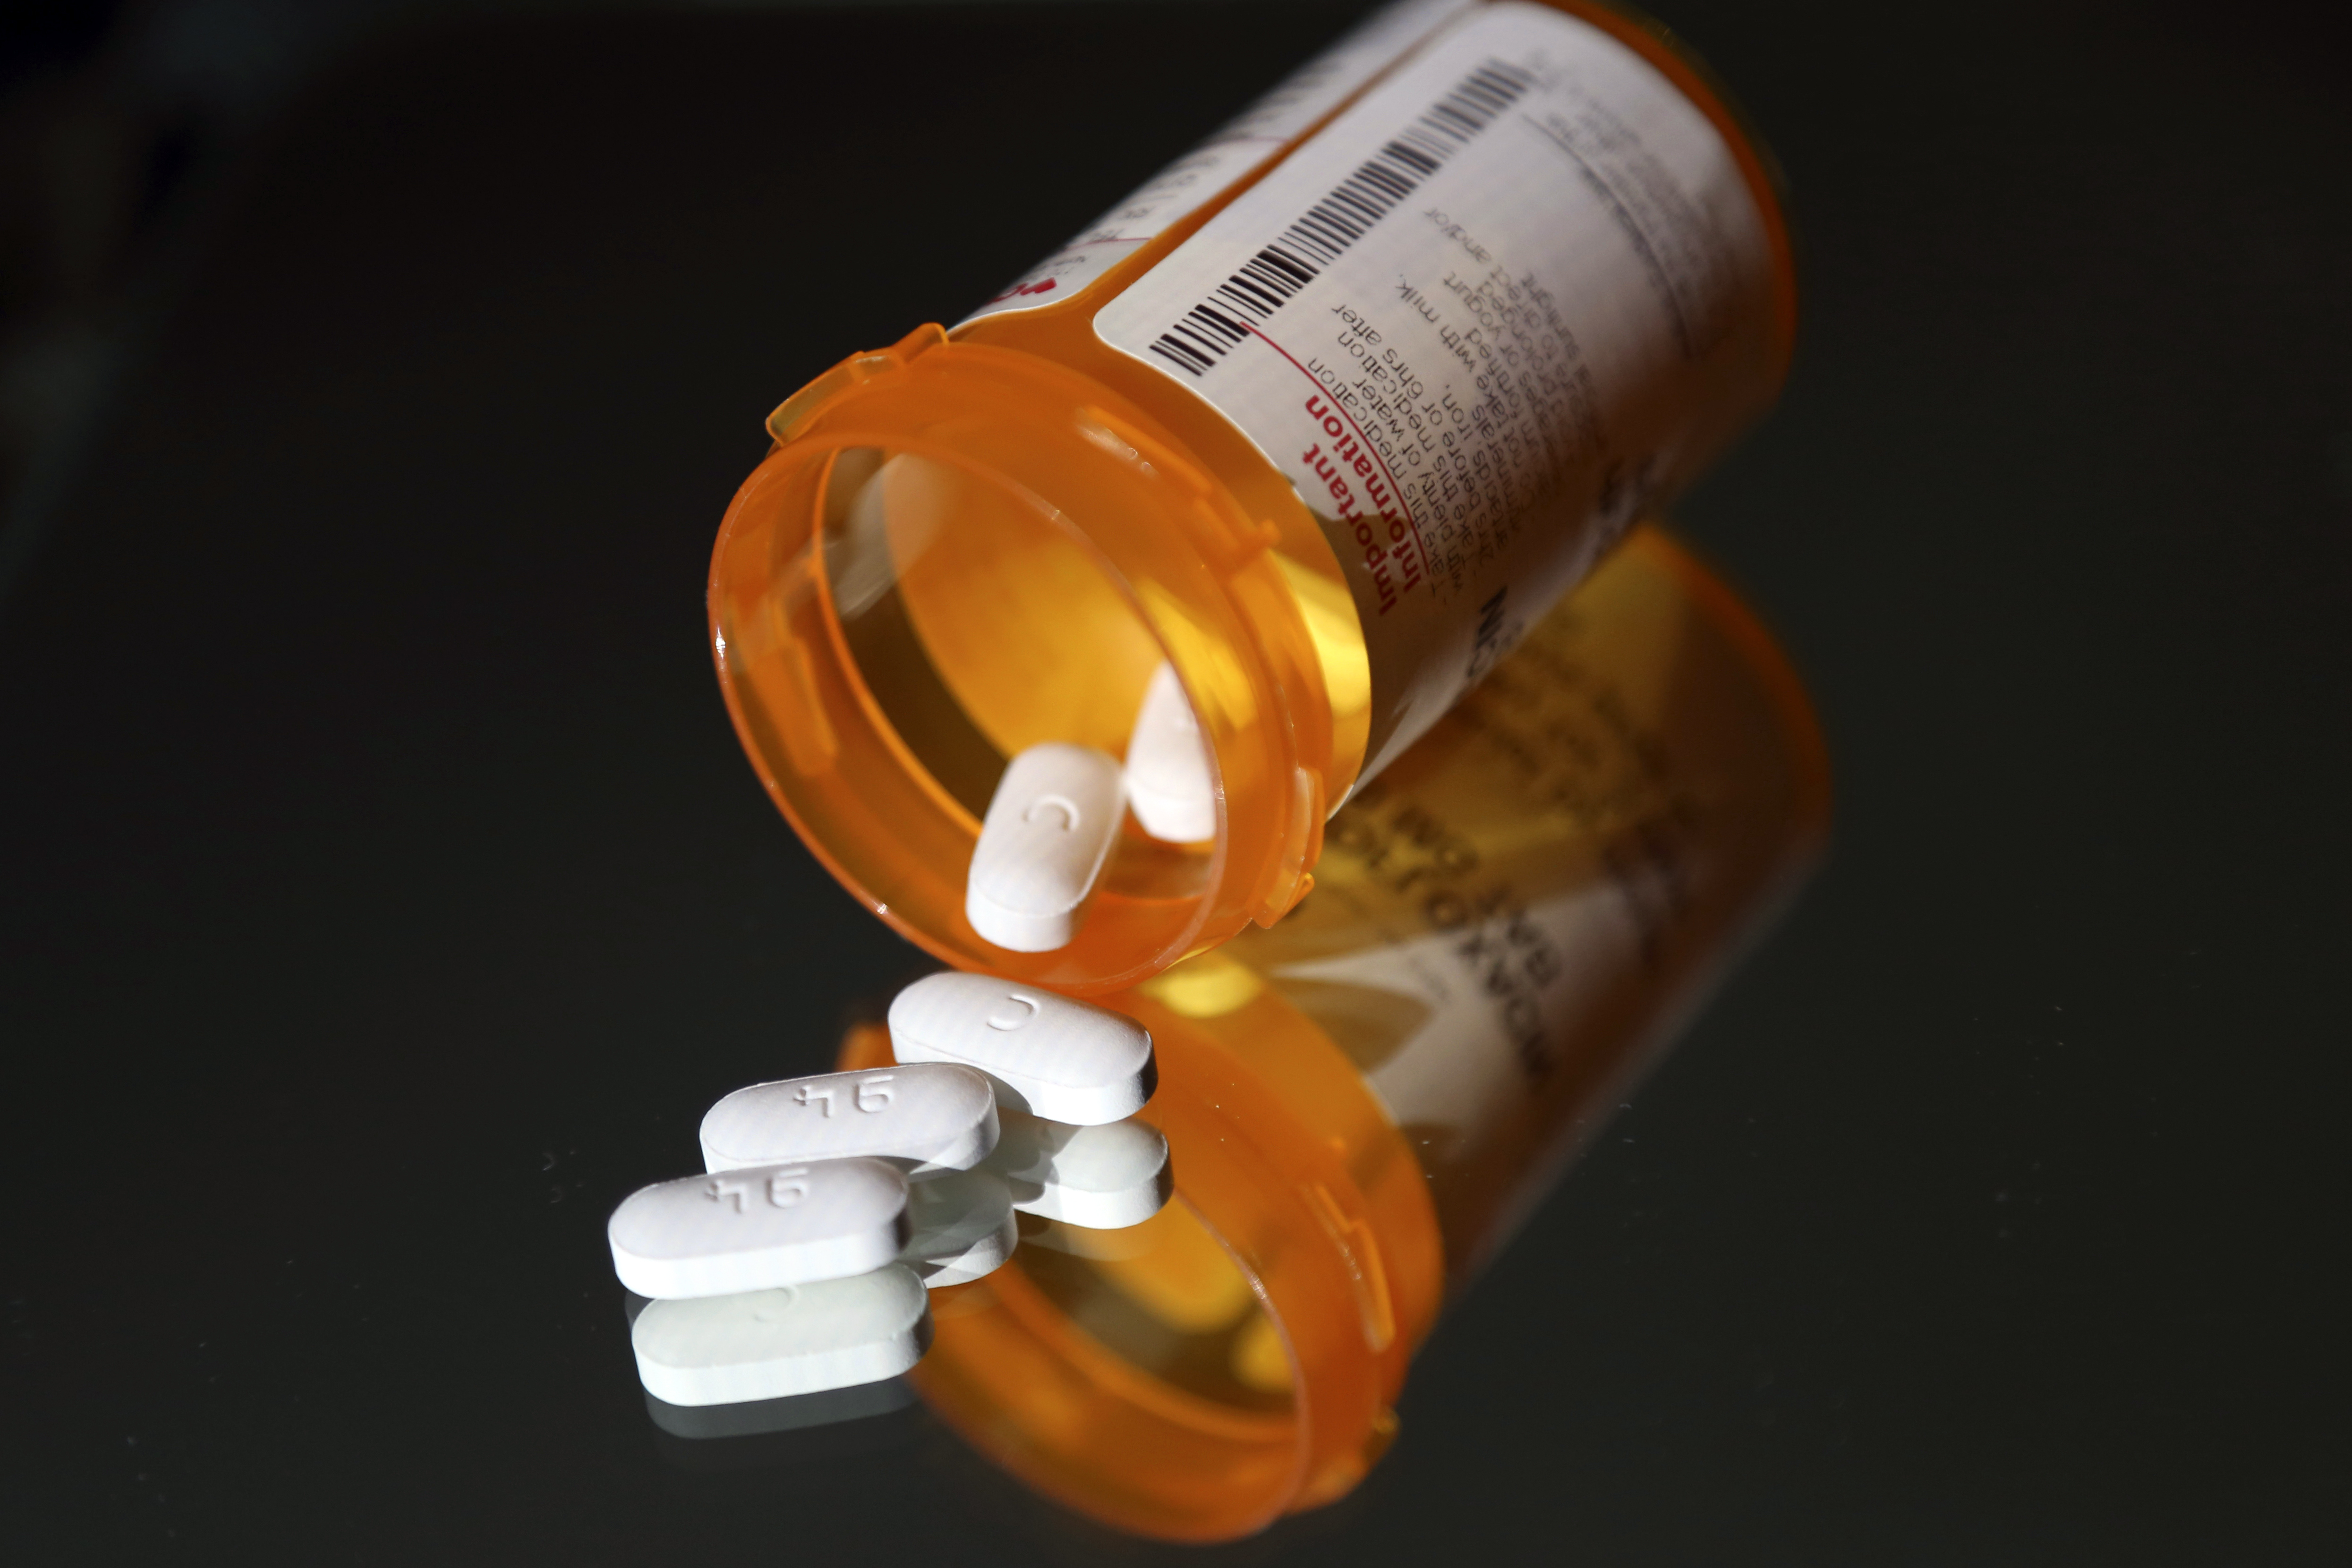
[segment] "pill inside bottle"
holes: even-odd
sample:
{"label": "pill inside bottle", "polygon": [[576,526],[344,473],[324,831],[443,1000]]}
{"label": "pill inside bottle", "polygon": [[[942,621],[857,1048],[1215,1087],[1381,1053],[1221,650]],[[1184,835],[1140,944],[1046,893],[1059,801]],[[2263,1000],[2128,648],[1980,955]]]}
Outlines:
{"label": "pill inside bottle", "polygon": [[1213,762],[1200,734],[1199,725],[1172,666],[1163,662],[1151,676],[1130,734],[1123,769],[1129,805],[1142,829],[1156,839],[1181,844],[1210,840],[1216,830],[1216,789]]}
{"label": "pill inside bottle", "polygon": [[[714,659],[738,735],[780,809],[857,900],[946,963],[1084,995],[1114,992],[1286,915],[1310,889],[1331,814],[1407,752],[1620,540],[1635,517],[1685,488],[1777,395],[1794,342],[1792,250],[1767,158],[1709,79],[1662,36],[1598,4],[1407,0],[1376,12],[1237,121],[1083,232],[965,316],[843,361],[768,415],[774,447],[730,506],[713,555],[708,604]],[[1032,777],[1046,762],[1097,794]]]}
{"label": "pill inside bottle", "polygon": [[1104,753],[1083,746],[1047,743],[1028,748],[1012,760],[997,784],[971,858],[966,880],[966,919],[974,931],[992,945],[1019,953],[1050,952],[1070,943],[1120,826],[1122,790],[1118,763]]}

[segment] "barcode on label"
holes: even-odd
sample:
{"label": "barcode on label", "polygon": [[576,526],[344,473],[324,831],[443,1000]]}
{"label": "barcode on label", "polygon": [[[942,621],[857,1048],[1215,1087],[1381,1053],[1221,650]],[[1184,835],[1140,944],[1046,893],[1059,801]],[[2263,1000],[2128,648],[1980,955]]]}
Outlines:
{"label": "barcode on label", "polygon": [[1491,58],[1483,63],[1318,202],[1150,345],[1152,352],[1190,375],[1199,376],[1250,334],[1253,321],[1265,321],[1526,92],[1535,79],[1530,72]]}

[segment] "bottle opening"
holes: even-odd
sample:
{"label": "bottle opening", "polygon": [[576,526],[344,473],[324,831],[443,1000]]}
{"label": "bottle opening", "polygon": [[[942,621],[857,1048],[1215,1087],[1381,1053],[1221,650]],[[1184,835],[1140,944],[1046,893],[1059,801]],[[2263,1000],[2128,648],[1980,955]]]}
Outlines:
{"label": "bottle opening", "polygon": [[[1056,742],[1090,748],[1122,763],[1130,760],[1145,700],[1168,656],[1122,586],[1110,576],[1089,546],[1040,502],[992,479],[922,454],[860,447],[834,456],[823,497],[823,564],[847,661],[905,752],[975,837],[1010,759],[1036,745]],[[1179,842],[1151,832],[1129,811],[1098,877],[1086,919],[1131,923],[1116,904],[1188,905],[1206,891],[1216,835],[1213,792],[1206,833]],[[1204,779],[1213,793],[1214,763],[1203,748]]]}
{"label": "bottle opening", "polygon": [[[1130,757],[1147,693],[1169,658],[1124,586],[1112,576],[1089,545],[1044,503],[994,478],[922,453],[859,447],[835,454],[822,501],[822,560],[847,668],[861,684],[877,720],[964,830],[975,838],[1010,760],[1035,746],[1056,743],[1087,748],[1123,763]],[[1079,924],[1131,931],[1181,927],[1208,887],[1216,838],[1213,794],[1207,834],[1182,843],[1154,836],[1131,811],[1122,817]],[[1203,777],[1213,792],[1214,758],[1206,756]]]}
{"label": "bottle opening", "polygon": [[835,454],[824,492],[824,558],[835,612],[852,662],[882,715],[929,774],[978,825],[1009,758],[1045,741],[1093,747],[1118,757],[1160,649],[1115,587],[1043,509],[986,479],[919,454],[858,447]]}
{"label": "bottle opening", "polygon": [[[1322,654],[1303,605],[1319,605],[1269,548],[1273,537],[1146,417],[1088,380],[1005,351],[944,343],[859,358],[811,385],[772,420],[784,437],[735,498],[713,558],[709,612],[722,687],[747,749],[778,804],[828,868],[875,911],[946,962],[1076,993],[1097,993],[1134,984],[1255,920],[1276,919],[1304,889],[1321,829],[1328,732]],[[1061,800],[1097,830],[1076,881],[1087,900],[1048,913],[978,895],[974,858],[993,804],[1026,790],[1042,752],[1092,777]]]}
{"label": "bottle opening", "polygon": [[[1046,984],[1083,987],[1104,974],[1164,965],[1187,951],[1223,863],[1223,805],[1216,758],[1171,656],[1124,581],[1067,516],[1004,479],[930,451],[857,445],[784,465],[765,500],[779,546],[796,531],[784,513],[804,506],[804,544],[730,602],[717,604],[719,644],[746,735],[803,835],[880,913],[946,959]],[[966,876],[992,801],[1013,758],[1046,743],[1085,748],[1120,769],[1139,759],[1138,727],[1157,684],[1168,688],[1197,784],[1193,812],[1146,821],[1125,807],[1068,942],[1045,952],[1012,952],[973,928],[964,910]]]}

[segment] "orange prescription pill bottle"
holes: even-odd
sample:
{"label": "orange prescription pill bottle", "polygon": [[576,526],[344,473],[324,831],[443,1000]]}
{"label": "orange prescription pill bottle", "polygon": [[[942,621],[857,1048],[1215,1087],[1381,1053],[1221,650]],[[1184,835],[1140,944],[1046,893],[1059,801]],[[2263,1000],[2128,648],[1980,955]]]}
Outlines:
{"label": "orange prescription pill bottle", "polygon": [[[911,1376],[940,1415],[1001,1466],[1046,1497],[1129,1532],[1178,1541],[1230,1539],[1347,1492],[1394,1432],[1391,1405],[1444,1302],[1507,1237],[1814,859],[1829,821],[1828,767],[1813,716],[1788,665],[1734,597],[1663,531],[1642,526],[1483,683],[1333,818],[1317,888],[1290,916],[1104,1001],[1152,1030],[1160,1078],[1144,1116],[1167,1135],[1177,1196],[1155,1218],[1126,1231],[1087,1231],[1024,1217],[1021,1247],[993,1275],[934,1293],[936,1340]],[[841,1065],[863,1068],[891,1059],[887,1030],[853,1031]]]}
{"label": "orange prescription pill bottle", "polygon": [[[1330,814],[1419,738],[1614,544],[1633,518],[1683,487],[1775,396],[1790,356],[1796,310],[1790,240],[1763,153],[1706,77],[1663,32],[1601,4],[1412,0],[1381,11],[950,331],[930,325],[824,374],[770,416],[774,447],[731,503],[715,549],[708,601],[717,667],[740,738],[776,801],[824,863],[870,909],[944,961],[1085,994],[1124,988],[1287,910],[1311,883]],[[982,817],[1009,757],[1049,741],[1123,755],[1146,689],[1164,661],[1179,679],[1213,769],[1214,832],[1168,843],[1126,820],[1073,939],[1055,952],[1013,953],[986,942],[966,920],[964,880]]]}

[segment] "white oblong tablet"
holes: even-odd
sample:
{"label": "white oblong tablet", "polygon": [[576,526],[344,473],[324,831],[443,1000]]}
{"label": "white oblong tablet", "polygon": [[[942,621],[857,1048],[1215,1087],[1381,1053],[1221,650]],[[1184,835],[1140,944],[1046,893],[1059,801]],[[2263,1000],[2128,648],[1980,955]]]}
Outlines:
{"label": "white oblong tablet", "polygon": [[1150,679],[1131,731],[1123,769],[1128,804],[1150,836],[1167,842],[1190,843],[1213,838],[1216,831],[1216,788],[1208,749],[1200,733],[1196,717],[1171,665],[1163,660]]}
{"label": "white oblong tablet", "polygon": [[1120,765],[1099,750],[1050,742],[1024,750],[1008,763],[987,810],[968,870],[966,914],[974,931],[987,942],[1010,951],[1028,952],[1054,951],[1067,944],[1081,921],[1084,905],[1117,835],[1122,814]]}
{"label": "white oblong tablet", "polygon": [[908,1209],[911,1235],[899,1256],[931,1289],[982,1278],[1008,1261],[1018,1244],[1019,1234],[1009,1186],[1003,1180],[982,1171],[952,1173],[914,1187]]}
{"label": "white oblong tablet", "polygon": [[895,1262],[859,1276],[723,1296],[650,1301],[630,1331],[642,1384],[655,1396],[675,1405],[709,1405],[813,1393],[878,1381],[904,1372],[919,1359],[931,1339],[928,1294],[911,1269]]}
{"label": "white oblong tablet", "polygon": [[969,1169],[992,1150],[1000,1132],[993,1089],[982,1073],[959,1065],[924,1062],[878,1069],[809,1076],[752,1086],[728,1095],[706,1112],[699,1130],[706,1168],[713,1173],[744,1166],[866,1156],[887,1160],[917,1183],[946,1170]]}
{"label": "white oblong tablet", "polygon": [[1141,1223],[1163,1208],[1173,1191],[1172,1172],[1165,1136],[1148,1123],[1133,1120],[1096,1126],[1073,1126],[1006,1110],[1001,1112],[1002,1137],[986,1167],[1008,1182],[1016,1210],[1092,1229],[1115,1229]]}
{"label": "white oblong tablet", "polygon": [[608,1239],[620,1281],[631,1290],[651,1298],[690,1298],[735,1293],[866,1272],[896,1258],[909,1232],[905,1177],[880,1160],[855,1159],[805,1163],[763,1165],[650,1184],[624,1200],[608,1221]]}
{"label": "white oblong tablet", "polygon": [[1142,1026],[1123,1015],[1038,988],[982,974],[946,972],[922,978],[898,994],[889,1008],[888,1024],[895,1056],[900,1062],[945,1061],[973,1067],[990,1077],[1001,1105],[1069,1124],[1091,1125],[1115,1121],[1132,1114],[1149,1101],[1158,1082],[1151,1037]]}

